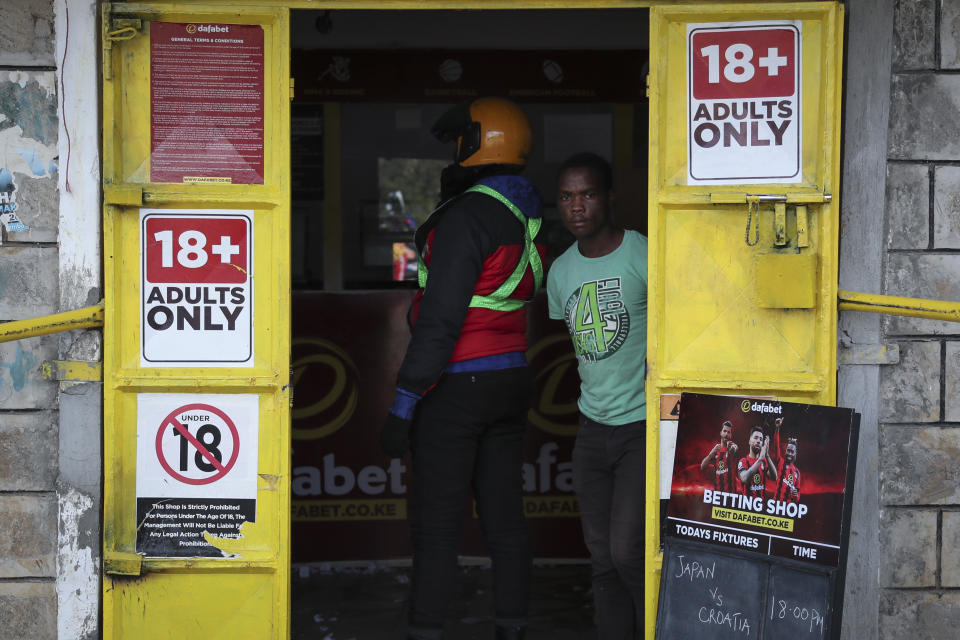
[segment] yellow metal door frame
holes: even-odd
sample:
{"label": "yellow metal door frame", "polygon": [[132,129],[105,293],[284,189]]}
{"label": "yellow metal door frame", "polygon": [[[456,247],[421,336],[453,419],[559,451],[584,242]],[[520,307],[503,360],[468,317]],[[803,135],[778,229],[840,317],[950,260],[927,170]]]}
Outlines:
{"label": "yellow metal door frame", "polygon": [[[290,511],[290,352],[289,13],[286,8],[240,7],[212,4],[105,3],[102,8],[103,84],[103,154],[105,295],[104,411],[103,637],[114,639],[169,637],[186,638],[285,638],[289,637]],[[263,184],[225,184],[221,181],[151,182],[151,30],[161,23],[226,25],[251,25],[262,29],[262,90],[263,138]],[[210,210],[231,211],[232,220],[245,224],[249,254],[242,280],[249,289],[237,297],[252,301],[248,310],[252,356],[245,365],[213,365],[214,357],[199,358],[210,366],[145,366],[140,348],[143,341],[141,251],[146,235],[140,228],[144,210],[190,212],[193,221],[209,219]],[[255,522],[244,522],[239,539],[202,532],[203,540],[221,553],[219,557],[171,557],[166,550],[153,556],[138,551],[137,533],[149,518],[137,522],[138,472],[145,459],[137,443],[157,431],[157,451],[164,427],[138,425],[150,400],[158,405],[180,398],[183,411],[195,397],[207,403],[193,415],[199,419],[222,414],[233,429],[231,448],[244,454],[244,484],[255,498]],[[234,460],[214,462],[220,446],[196,433],[207,449],[208,464],[197,453],[197,465],[221,465],[224,477]],[[200,260],[189,252],[183,260]]]}

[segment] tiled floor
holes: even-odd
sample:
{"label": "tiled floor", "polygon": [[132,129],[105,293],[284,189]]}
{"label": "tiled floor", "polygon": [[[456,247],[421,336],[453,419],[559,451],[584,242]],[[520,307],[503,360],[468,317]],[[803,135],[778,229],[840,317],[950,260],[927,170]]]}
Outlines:
{"label": "tiled floor", "polygon": [[[295,565],[293,571],[292,598],[292,640],[402,640],[405,636],[406,600],[409,582],[409,568],[371,563],[365,566]],[[592,622],[593,608],[590,590],[589,567],[586,563],[548,565],[538,564],[535,569],[527,640],[597,640]],[[462,564],[445,634],[451,640],[493,640],[491,570],[485,564]]]}

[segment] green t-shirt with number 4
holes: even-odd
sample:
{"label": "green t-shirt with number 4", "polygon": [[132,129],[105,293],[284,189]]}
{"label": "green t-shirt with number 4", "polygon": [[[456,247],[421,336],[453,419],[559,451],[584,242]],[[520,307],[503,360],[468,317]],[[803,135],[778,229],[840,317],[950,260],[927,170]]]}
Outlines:
{"label": "green t-shirt with number 4", "polygon": [[578,405],[581,412],[594,421],[610,425],[618,425],[645,419],[646,328],[647,304],[647,238],[636,231],[626,230],[619,246],[609,254],[596,258],[586,258],[579,251],[576,242],[551,265],[547,284],[550,318],[564,320],[573,340],[581,383]]}

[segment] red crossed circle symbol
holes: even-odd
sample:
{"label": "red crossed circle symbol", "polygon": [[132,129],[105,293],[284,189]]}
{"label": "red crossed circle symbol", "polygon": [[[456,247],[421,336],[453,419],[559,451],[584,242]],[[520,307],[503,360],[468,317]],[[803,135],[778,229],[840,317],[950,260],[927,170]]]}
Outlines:
{"label": "red crossed circle symbol", "polygon": [[[162,421],[158,430],[155,442],[156,451],[161,466],[175,479],[186,484],[197,485],[209,484],[225,476],[235,464],[239,451],[239,433],[233,421],[221,410],[211,405],[198,403],[183,406],[174,410]],[[222,419],[232,434],[234,446],[231,458],[224,464],[217,460],[207,447],[194,436],[189,431],[177,418],[179,414],[195,410],[206,411],[215,415]],[[162,446],[162,438],[164,430],[169,424],[183,437],[212,465],[217,469],[217,473],[205,478],[191,478],[183,475],[174,470],[165,459]]]}

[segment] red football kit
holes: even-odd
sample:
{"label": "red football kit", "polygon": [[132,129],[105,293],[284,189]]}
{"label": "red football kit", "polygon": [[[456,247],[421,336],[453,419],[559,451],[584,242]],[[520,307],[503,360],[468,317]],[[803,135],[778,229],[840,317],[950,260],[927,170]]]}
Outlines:
{"label": "red football kit", "polygon": [[733,458],[728,448],[721,448],[712,456],[711,463],[715,471],[714,480],[714,489],[718,491],[731,492],[735,492],[736,484],[734,480],[734,474],[730,467],[730,463]]}
{"label": "red football kit", "polygon": [[[762,459],[757,469],[746,481],[742,483],[743,494],[752,497],[765,498],[765,481],[767,466],[767,461]],[[757,458],[746,456],[740,459],[737,468],[739,477],[740,472],[747,470],[757,462]]]}

